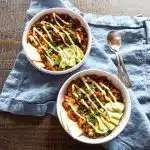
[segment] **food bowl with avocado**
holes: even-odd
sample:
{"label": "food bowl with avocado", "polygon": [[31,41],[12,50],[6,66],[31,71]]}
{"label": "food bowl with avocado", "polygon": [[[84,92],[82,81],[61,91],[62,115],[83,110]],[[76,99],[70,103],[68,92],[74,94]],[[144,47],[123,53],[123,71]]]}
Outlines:
{"label": "food bowl with avocado", "polygon": [[63,8],[52,8],[43,11],[33,17],[26,27],[23,36],[23,47],[26,55],[29,60],[35,67],[44,72],[52,74],[63,74],[68,73],[76,69],[81,66],[84,62],[90,51],[91,45],[91,32],[89,27],[83,17],[76,13],[70,10]]}
{"label": "food bowl with avocado", "polygon": [[124,85],[113,75],[107,72],[100,70],[92,69],[88,69],[90,70],[85,70],[77,73],[68,79],[64,84],[60,90],[57,100],[57,111],[59,119],[61,124],[68,134],[72,136],[75,139],[82,142],[91,144],[95,144],[104,143],[111,140],[117,136],[126,126],[130,116],[131,108],[131,104],[129,96],[127,91]]}

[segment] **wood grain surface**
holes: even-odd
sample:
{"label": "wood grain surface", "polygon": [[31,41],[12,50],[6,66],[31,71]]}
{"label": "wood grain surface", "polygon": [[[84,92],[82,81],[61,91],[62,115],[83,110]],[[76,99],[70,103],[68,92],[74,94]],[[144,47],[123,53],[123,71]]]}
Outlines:
{"label": "wood grain surface", "polygon": [[[79,149],[77,150],[83,149],[90,150],[97,149],[101,150],[103,149],[100,145],[92,146],[79,143],[74,140],[66,134],[60,125],[57,119],[51,116],[42,117],[22,116],[18,116],[7,113],[1,112],[0,115],[0,150],[49,150],[47,149],[54,150],[74,150]],[[2,90],[2,86],[8,75],[13,66],[16,56],[21,48],[21,42],[22,34],[24,26],[25,13],[29,5],[29,0],[0,0],[0,91]],[[97,13],[102,15],[106,14],[119,15],[136,15],[141,14],[146,16],[150,16],[148,5],[150,3],[149,0],[143,0],[142,3],[138,0],[125,0],[127,1],[119,0],[69,0],[71,1],[84,12],[90,12]],[[136,2],[136,7],[134,6]]]}
{"label": "wood grain surface", "polygon": [[148,17],[150,17],[150,13],[149,9],[150,4],[150,0],[69,0],[73,3],[79,8],[80,8],[81,11],[86,12],[94,13],[102,15],[126,15],[133,16],[142,15]]}

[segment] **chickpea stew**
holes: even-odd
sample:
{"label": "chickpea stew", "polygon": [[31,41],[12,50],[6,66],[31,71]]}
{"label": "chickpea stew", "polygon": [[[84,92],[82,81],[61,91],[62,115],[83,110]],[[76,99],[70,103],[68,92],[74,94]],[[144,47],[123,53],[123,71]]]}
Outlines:
{"label": "chickpea stew", "polygon": [[118,126],[121,119],[122,118],[125,106],[121,93],[106,77],[101,76],[101,77],[94,75],[87,75],[89,76],[84,76],[77,79],[71,82],[68,87],[63,101],[62,103],[63,107],[67,113],[68,118],[77,123],[78,126],[86,136],[93,138],[103,137],[108,135]]}
{"label": "chickpea stew", "polygon": [[38,65],[43,68],[54,71],[60,71],[68,69],[73,67],[79,63],[83,58],[87,48],[88,42],[88,36],[85,30],[77,19],[72,18],[67,14],[61,14],[53,12],[53,13],[45,15],[32,25],[28,33],[27,38],[27,43],[31,44],[36,50],[37,51],[39,56],[37,60],[32,60],[32,62]]}

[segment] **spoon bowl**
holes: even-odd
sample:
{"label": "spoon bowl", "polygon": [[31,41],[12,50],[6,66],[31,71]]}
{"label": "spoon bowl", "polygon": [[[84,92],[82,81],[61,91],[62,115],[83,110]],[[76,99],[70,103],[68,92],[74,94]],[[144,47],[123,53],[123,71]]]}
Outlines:
{"label": "spoon bowl", "polygon": [[107,36],[107,38],[108,44],[111,49],[111,50],[115,51],[119,51],[119,50],[121,46],[121,36],[115,31],[110,31]]}

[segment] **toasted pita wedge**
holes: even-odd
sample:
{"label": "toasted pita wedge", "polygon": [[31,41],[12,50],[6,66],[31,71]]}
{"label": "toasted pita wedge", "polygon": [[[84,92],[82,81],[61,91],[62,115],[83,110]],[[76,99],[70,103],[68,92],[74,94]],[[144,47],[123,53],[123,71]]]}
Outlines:
{"label": "toasted pita wedge", "polygon": [[69,132],[74,139],[75,139],[81,135],[82,133],[83,135],[83,131],[78,127],[78,124],[67,117],[68,119],[67,118],[67,123],[69,131]]}
{"label": "toasted pita wedge", "polygon": [[27,45],[27,51],[26,52],[29,58],[32,60],[41,62],[42,61],[40,55],[37,51],[38,50],[29,43]]}
{"label": "toasted pita wedge", "polygon": [[69,118],[67,115],[67,113],[63,107],[62,106],[60,112],[61,122],[65,130],[75,139],[83,133],[83,132],[78,126],[78,124],[70,119]]}
{"label": "toasted pita wedge", "polygon": [[68,116],[67,118],[67,113],[63,107],[61,107],[60,112],[60,114],[61,122],[64,128],[68,133],[69,131],[67,122]]}
{"label": "toasted pita wedge", "polygon": [[44,68],[45,66],[45,64],[41,62],[37,61],[33,61],[35,60],[31,61],[37,66],[40,68]]}
{"label": "toasted pita wedge", "polygon": [[44,62],[43,64],[40,56],[40,54],[36,51],[38,50],[29,43],[27,45],[27,51],[26,51],[28,56],[32,61],[34,64],[40,68],[44,68],[45,66]]}

